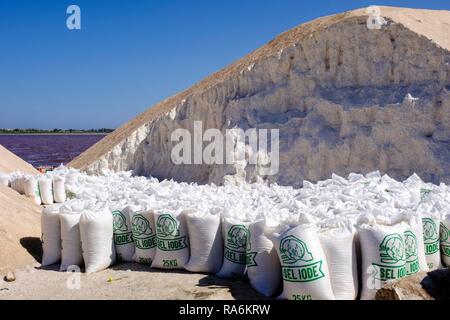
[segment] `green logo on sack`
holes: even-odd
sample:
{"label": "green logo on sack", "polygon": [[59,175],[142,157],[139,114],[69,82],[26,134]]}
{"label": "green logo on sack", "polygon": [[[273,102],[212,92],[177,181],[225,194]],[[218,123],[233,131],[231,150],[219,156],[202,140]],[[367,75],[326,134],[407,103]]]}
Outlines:
{"label": "green logo on sack", "polygon": [[[284,265],[281,266],[283,280],[290,282],[308,282],[317,280],[326,277],[322,269],[323,264],[322,260],[316,262],[312,262],[314,258],[307,246],[303,241],[294,236],[287,236],[281,240],[280,247],[280,252],[282,263],[290,265],[291,266]],[[306,265],[294,266],[291,265],[300,262],[306,262]]]}
{"label": "green logo on sack", "polygon": [[280,246],[280,250],[282,262],[286,264],[294,264],[299,261],[308,262],[312,261],[313,257],[311,253],[304,242],[294,236],[288,236],[281,241]]}
{"label": "green logo on sack", "polygon": [[171,215],[167,214],[163,214],[158,217],[157,223],[156,228],[157,226],[157,231],[158,237],[163,238],[167,238],[178,237],[180,233],[179,229],[179,225],[178,223]]}
{"label": "green logo on sack", "polygon": [[418,259],[418,244],[416,236],[410,231],[406,231],[404,235],[405,237],[405,244],[406,266],[406,271],[407,275],[411,275],[419,272],[420,270]]}
{"label": "green logo on sack", "polygon": [[449,239],[450,235],[450,231],[445,225],[441,223],[440,230],[441,251],[442,255],[443,255],[447,257],[450,257],[450,243]]}
{"label": "green logo on sack", "polygon": [[224,250],[224,258],[236,264],[247,265],[247,255],[246,250],[248,245],[249,231],[245,226],[241,225],[233,225],[230,229],[227,234],[227,241]]}
{"label": "green logo on sack", "polygon": [[153,234],[153,230],[152,230],[149,222],[142,214],[138,214],[133,217],[132,222],[132,228],[134,241],[135,245],[138,249],[142,249],[144,250],[153,248],[157,246],[156,239],[156,234]]}
{"label": "green logo on sack", "polygon": [[134,237],[139,238],[145,238],[151,236],[153,233],[152,229],[151,229],[149,221],[143,216],[140,214],[138,214],[133,217],[132,222],[132,229]]}
{"label": "green logo on sack", "polygon": [[227,244],[230,248],[235,249],[246,249],[247,247],[247,242],[249,234],[249,233],[248,229],[244,226],[240,225],[233,225],[228,232],[227,237]]}
{"label": "green logo on sack", "polygon": [[387,236],[386,236],[382,242],[379,247],[381,260],[382,263],[391,264],[395,264],[403,260],[404,260],[405,249],[402,237],[398,234],[392,234]]}
{"label": "green logo on sack", "polygon": [[431,255],[437,253],[439,250],[439,238],[438,227],[433,219],[429,218],[424,218],[423,221],[423,232],[425,247],[425,252],[427,255]]}
{"label": "green logo on sack", "polygon": [[407,262],[408,260],[417,258],[418,255],[417,250],[418,248],[416,236],[410,231],[406,231],[405,234],[405,250],[406,258]]}
{"label": "green logo on sack", "polygon": [[[128,225],[127,225],[125,216],[119,211],[114,211],[112,212],[113,218],[113,225],[114,241],[115,245],[126,245],[132,243],[133,243],[133,239],[132,232],[128,232]],[[120,255],[119,257],[118,255],[119,259],[120,261]]]}
{"label": "green logo on sack", "polygon": [[118,211],[114,211],[112,212],[113,218],[113,229],[114,233],[128,232],[128,227],[126,223],[126,219],[122,212]]}
{"label": "green logo on sack", "polygon": [[448,242],[449,238],[449,229],[442,223],[441,222],[440,231],[440,241],[445,243]]}
{"label": "green logo on sack", "polygon": [[[398,234],[392,234],[386,236],[381,243],[379,247],[380,257],[381,263],[372,263],[372,265],[376,271],[375,278],[382,281],[397,279],[405,277],[407,273],[405,257],[406,256],[404,239]],[[417,249],[410,249],[410,254],[417,253]],[[414,271],[417,266],[414,264],[410,268]],[[411,238],[410,243],[411,245]]]}
{"label": "green logo on sack", "polygon": [[158,249],[164,251],[176,251],[188,248],[187,236],[180,237],[179,223],[169,214],[164,214],[159,216],[156,224],[157,231],[157,235],[156,240]]}
{"label": "green logo on sack", "polygon": [[438,238],[438,234],[436,225],[434,221],[432,219],[428,218],[424,218],[423,221],[423,227],[424,237],[424,241],[434,241]]}

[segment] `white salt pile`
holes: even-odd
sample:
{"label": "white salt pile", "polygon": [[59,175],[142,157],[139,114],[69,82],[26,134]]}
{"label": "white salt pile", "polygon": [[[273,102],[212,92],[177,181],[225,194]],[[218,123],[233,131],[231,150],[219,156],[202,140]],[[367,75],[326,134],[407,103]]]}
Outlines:
{"label": "white salt pile", "polygon": [[[116,261],[134,261],[150,265],[155,268],[178,269],[216,274],[221,277],[233,279],[248,277],[252,286],[267,297],[281,293],[280,298],[297,300],[314,299],[373,299],[377,290],[387,281],[450,264],[450,188],[443,184],[438,186],[425,183],[415,174],[402,183],[376,171],[367,175],[351,174],[347,179],[333,174],[331,179],[315,184],[305,181],[302,189],[262,184],[249,184],[227,178],[223,186],[188,184],[142,177],[133,177],[131,172],[107,173],[103,176],[90,176],[73,169],[62,167],[37,179],[39,187],[42,181],[57,181],[59,188],[64,180],[68,202],[45,210],[42,219],[44,243],[44,260],[54,263],[62,259],[61,271],[84,260],[86,272],[94,272],[108,267]],[[16,181],[19,174],[9,175],[9,181]],[[54,211],[59,212],[60,220],[54,219]],[[59,189],[57,198],[63,197]],[[59,244],[62,239],[62,253]]]}

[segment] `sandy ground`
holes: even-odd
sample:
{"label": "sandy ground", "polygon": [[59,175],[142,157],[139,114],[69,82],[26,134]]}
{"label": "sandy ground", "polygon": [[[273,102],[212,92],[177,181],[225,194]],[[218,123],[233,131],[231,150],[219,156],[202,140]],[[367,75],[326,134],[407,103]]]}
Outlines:
{"label": "sandy ground", "polygon": [[263,297],[253,290],[248,283],[223,280],[213,276],[198,274],[193,274],[182,271],[170,271],[152,270],[147,266],[131,263],[116,265],[107,270],[89,275],[76,273],[58,272],[58,266],[41,269],[38,263],[15,272],[16,281],[8,283],[0,279],[0,299],[42,299],[46,300],[75,299],[89,300],[93,299],[104,300],[128,299],[147,300],[180,300],[195,299],[214,300],[218,299],[225,300],[231,300],[235,299],[242,300],[263,299]]}

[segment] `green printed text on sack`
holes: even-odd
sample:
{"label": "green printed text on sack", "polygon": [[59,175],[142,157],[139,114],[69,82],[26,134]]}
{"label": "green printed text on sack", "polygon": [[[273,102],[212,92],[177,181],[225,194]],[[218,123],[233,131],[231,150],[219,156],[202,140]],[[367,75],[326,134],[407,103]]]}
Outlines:
{"label": "green printed text on sack", "polygon": [[394,266],[379,264],[373,263],[373,266],[376,267],[377,273],[375,276],[376,279],[383,281],[398,279],[402,278],[406,276],[406,268],[405,264],[404,264],[400,266]]}
{"label": "green printed text on sack", "polygon": [[419,263],[418,259],[417,259],[412,262],[407,262],[406,265],[406,275],[412,275],[418,273],[420,270]]}
{"label": "green printed text on sack", "polygon": [[114,234],[114,241],[115,245],[124,245],[128,244],[133,243],[133,239],[132,234],[131,232],[127,233],[119,234]]}
{"label": "green printed text on sack", "polygon": [[431,255],[437,253],[439,250],[439,240],[438,240],[433,243],[427,244],[429,243],[425,243],[425,251],[426,255]]}
{"label": "green printed text on sack", "polygon": [[143,239],[139,239],[135,238],[134,241],[136,248],[145,250],[154,248],[157,246],[156,239],[156,235],[153,235],[153,236]]}
{"label": "green printed text on sack", "polygon": [[240,252],[232,249],[226,246],[225,245],[224,253],[224,257],[231,262],[238,264],[246,265],[247,263],[247,256],[246,252]]}
{"label": "green printed text on sack", "polygon": [[322,261],[318,261],[318,262],[302,266],[282,266],[282,276],[285,281],[294,282],[308,282],[317,280],[326,277],[322,269]]}
{"label": "green printed text on sack", "polygon": [[173,239],[162,239],[158,237],[157,238],[157,248],[163,251],[176,251],[184,249],[188,247],[187,239],[186,236],[182,237]]}
{"label": "green printed text on sack", "polygon": [[246,263],[248,267],[253,267],[257,266],[256,260],[257,252],[247,252],[246,255]]}

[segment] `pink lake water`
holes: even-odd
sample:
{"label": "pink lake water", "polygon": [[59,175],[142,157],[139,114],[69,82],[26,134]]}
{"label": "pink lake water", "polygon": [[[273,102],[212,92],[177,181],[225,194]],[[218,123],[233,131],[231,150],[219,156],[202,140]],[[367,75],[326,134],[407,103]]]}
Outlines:
{"label": "pink lake water", "polygon": [[102,139],[105,135],[69,135],[59,134],[57,135],[0,135],[0,144],[26,161],[36,167],[43,166],[57,166],[61,164],[66,164],[97,142]]}

